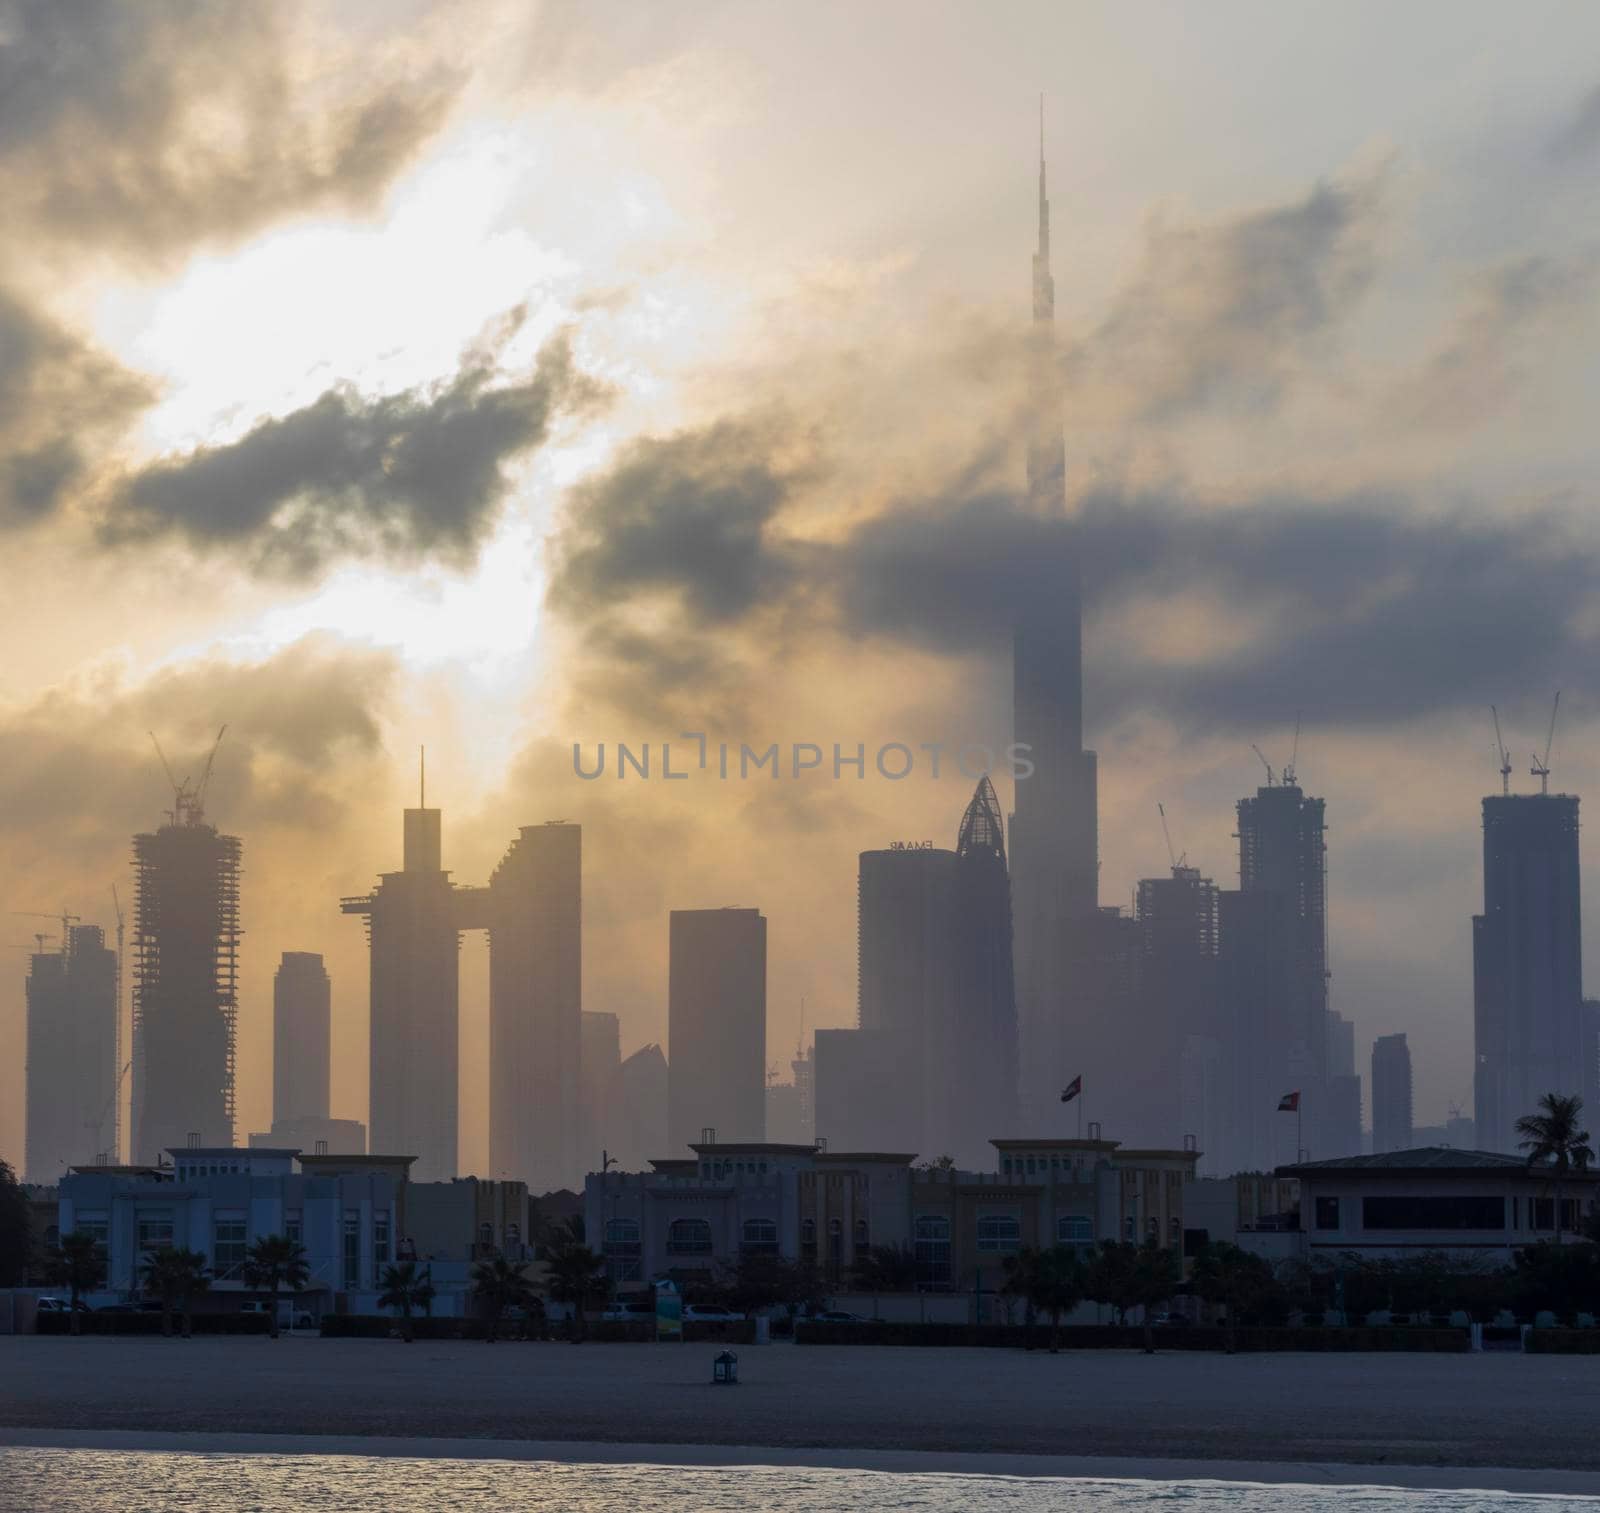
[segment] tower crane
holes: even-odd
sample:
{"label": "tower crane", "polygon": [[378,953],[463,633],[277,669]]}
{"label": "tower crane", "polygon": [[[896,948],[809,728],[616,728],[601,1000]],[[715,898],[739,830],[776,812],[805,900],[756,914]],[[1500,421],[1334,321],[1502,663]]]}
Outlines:
{"label": "tower crane", "polygon": [[1548,794],[1549,760],[1553,744],[1553,736],[1559,707],[1560,691],[1557,691],[1553,703],[1547,736],[1547,742],[1542,758],[1536,754],[1533,759],[1531,774],[1540,778],[1541,785],[1541,794]]}
{"label": "tower crane", "polygon": [[[119,1100],[123,1082],[131,1069],[131,1059],[122,1066],[111,1093],[96,1119],[91,1121],[85,1121],[85,1128],[94,1130],[95,1149],[97,1156],[105,1152],[102,1140],[104,1125],[108,1116],[112,1115]],[[120,1150],[113,1150],[113,1157],[120,1156]]]}
{"label": "tower crane", "polygon": [[1184,865],[1186,860],[1186,852],[1180,857],[1175,851],[1163,804],[1158,801],[1158,813],[1160,817],[1163,834],[1169,856],[1169,864],[1174,877]]}
{"label": "tower crane", "polygon": [[1267,772],[1267,787],[1273,786],[1273,769],[1258,745],[1252,743],[1251,748],[1262,762]]}
{"label": "tower crane", "polygon": [[[64,909],[57,913],[48,913],[37,911],[12,911],[14,917],[25,917],[60,921],[62,928],[60,937],[62,953],[66,952],[70,938],[68,926],[72,923],[82,923],[82,917],[68,912]],[[45,937],[36,936],[37,940]]]}
{"label": "tower crane", "polygon": [[1502,780],[1502,796],[1509,796],[1509,778],[1513,769],[1509,753],[1504,744],[1496,706],[1491,705],[1491,712],[1494,722],[1500,773]]}
{"label": "tower crane", "polygon": [[1297,755],[1302,723],[1302,712],[1297,710],[1290,762],[1282,771],[1282,780],[1285,786],[1293,786],[1296,780]]}

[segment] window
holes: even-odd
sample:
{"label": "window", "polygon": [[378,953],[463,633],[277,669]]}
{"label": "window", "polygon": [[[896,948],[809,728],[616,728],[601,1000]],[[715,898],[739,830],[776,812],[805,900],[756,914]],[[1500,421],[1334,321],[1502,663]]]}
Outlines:
{"label": "window", "polygon": [[[1530,1198],[1528,1202],[1529,1214],[1529,1228],[1534,1231],[1553,1232],[1555,1225],[1555,1200],[1551,1198]],[[1563,1231],[1575,1231],[1578,1227],[1578,1201],[1573,1199],[1562,1199]]]}
{"label": "window", "polygon": [[669,1254],[709,1254],[712,1249],[711,1225],[707,1220],[695,1218],[681,1218],[671,1221],[668,1227],[666,1249]]}
{"label": "window", "polygon": [[1169,1221],[1169,1242],[1176,1247],[1181,1241],[1181,1221],[1176,1217],[1171,1217]]}
{"label": "window", "polygon": [[744,1221],[742,1228],[741,1251],[746,1254],[777,1254],[779,1249],[777,1223],[772,1219],[758,1218]]}
{"label": "window", "polygon": [[494,1250],[494,1233],[492,1224],[485,1222],[478,1226],[478,1246],[480,1255],[484,1255]]}
{"label": "window", "polygon": [[1082,1215],[1067,1215],[1057,1218],[1057,1243],[1068,1244],[1088,1244],[1093,1242],[1092,1223],[1090,1217]]}
{"label": "window", "polygon": [[374,1214],[373,1235],[373,1259],[375,1275],[379,1269],[388,1265],[390,1258],[390,1217],[388,1211],[382,1211]]}
{"label": "window", "polygon": [[951,1230],[949,1218],[937,1215],[921,1215],[915,1219],[913,1245],[919,1285],[933,1288],[948,1287],[952,1281],[951,1262]]}
{"label": "window", "polygon": [[1340,1210],[1338,1197],[1320,1196],[1315,1199],[1315,1227],[1319,1230],[1337,1230],[1340,1225]]}
{"label": "window", "polygon": [[[108,1256],[108,1237],[109,1229],[107,1217],[97,1215],[80,1215],[77,1219],[75,1227],[76,1232],[89,1236],[94,1242],[98,1252],[103,1260]],[[46,1231],[46,1245],[53,1245],[58,1243],[59,1232],[54,1225]]]}
{"label": "window", "polygon": [[140,1215],[136,1222],[137,1245],[140,1253],[172,1247],[174,1242],[173,1222],[170,1213],[160,1214]]}
{"label": "window", "polygon": [[642,1250],[640,1222],[631,1218],[617,1218],[606,1221],[602,1246],[608,1276],[615,1282],[637,1280],[640,1274]]}
{"label": "window", "polygon": [[359,1214],[346,1212],[343,1222],[342,1249],[343,1271],[343,1285],[346,1291],[359,1288],[361,1278],[361,1242]]}
{"label": "window", "polygon": [[1021,1248],[1020,1221],[1016,1216],[1001,1214],[979,1214],[977,1221],[977,1249],[981,1252],[1013,1252]]}
{"label": "window", "polygon": [[1131,1244],[1135,1239],[1135,1221],[1134,1217],[1130,1215],[1125,1218],[1124,1223],[1124,1240]]}
{"label": "window", "polygon": [[213,1271],[217,1279],[236,1279],[241,1275],[246,1253],[246,1221],[241,1217],[218,1217],[214,1224]]}
{"label": "window", "polygon": [[1452,1195],[1434,1196],[1370,1196],[1363,1199],[1363,1227],[1369,1230],[1504,1230],[1506,1221],[1504,1200],[1499,1196]]}
{"label": "window", "polygon": [[869,1228],[868,1221],[864,1218],[858,1218],[854,1221],[853,1230],[853,1243],[856,1250],[861,1251],[869,1248]]}
{"label": "window", "polygon": [[809,1218],[802,1221],[801,1228],[801,1250],[802,1260],[809,1262],[815,1262],[817,1254],[816,1225],[814,1220]]}
{"label": "window", "polygon": [[285,1236],[292,1244],[303,1244],[303,1223],[301,1210],[286,1210],[284,1230]]}
{"label": "window", "polygon": [[515,1222],[510,1222],[505,1227],[506,1250],[511,1257],[520,1259],[521,1251],[521,1240],[520,1225]]}
{"label": "window", "polygon": [[1012,1159],[1009,1155],[1002,1159],[1002,1171],[1004,1175],[1011,1176],[1013,1168]]}
{"label": "window", "polygon": [[1153,1241],[1159,1238],[1159,1223],[1158,1219],[1154,1217],[1147,1218],[1147,1238]]}

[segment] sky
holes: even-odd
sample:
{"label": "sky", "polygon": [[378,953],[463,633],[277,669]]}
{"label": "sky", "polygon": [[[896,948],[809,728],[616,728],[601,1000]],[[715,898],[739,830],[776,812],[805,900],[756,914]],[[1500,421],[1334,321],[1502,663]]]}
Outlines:
{"label": "sky", "polygon": [[[1597,764],[1596,293],[1600,253],[1600,12],[1581,4],[1048,4],[508,3],[0,0],[0,726],[0,1044],[20,1049],[31,910],[114,926],[111,887],[131,898],[130,839],[171,805],[149,732],[188,773],[224,724],[208,817],[244,842],[240,1132],[270,1122],[271,972],[284,949],[324,952],[335,984],[334,1114],[365,1117],[366,966],[361,928],[337,904],[395,866],[421,745],[456,879],[482,883],[520,825],[565,818],[585,826],[585,1006],[621,1015],[624,1053],[665,1037],[668,910],[756,904],[769,916],[769,1059],[784,1064],[814,1028],[854,1022],[855,853],[900,839],[951,844],[972,783],[960,774],[789,779],[579,779],[572,745],[751,744],[1004,743],[1009,726],[1008,618],[1025,595],[1049,595],[1076,534],[1087,592],[1087,725],[1100,758],[1103,903],[1167,867],[1158,802],[1180,851],[1225,887],[1237,878],[1233,804],[1288,758],[1328,807],[1332,1005],[1356,1021],[1358,1062],[1381,1033],[1411,1036],[1419,1123],[1471,1102],[1470,916],[1481,899],[1479,799],[1498,785],[1490,704],[1498,705],[1523,792],[1559,688],[1552,786],[1590,794]],[[1071,525],[1030,517],[1022,485],[1038,96],[1044,95]],[[463,947],[463,1169],[484,1162],[485,946]],[[22,1158],[23,1059],[0,1056],[0,1158]]]}

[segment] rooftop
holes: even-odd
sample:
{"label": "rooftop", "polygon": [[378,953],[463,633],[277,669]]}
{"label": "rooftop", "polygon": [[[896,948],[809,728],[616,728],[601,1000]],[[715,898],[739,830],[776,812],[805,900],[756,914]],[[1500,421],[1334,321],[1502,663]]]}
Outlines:
{"label": "rooftop", "polygon": [[[1503,1172],[1509,1174],[1525,1172],[1529,1169],[1525,1158],[1498,1153],[1462,1149],[1445,1146],[1430,1146],[1421,1148],[1284,1165],[1276,1168],[1275,1175],[1282,1177],[1308,1176],[1323,1173],[1353,1172],[1442,1174],[1456,1172]],[[1600,1174],[1593,1171],[1572,1176],[1600,1180]]]}

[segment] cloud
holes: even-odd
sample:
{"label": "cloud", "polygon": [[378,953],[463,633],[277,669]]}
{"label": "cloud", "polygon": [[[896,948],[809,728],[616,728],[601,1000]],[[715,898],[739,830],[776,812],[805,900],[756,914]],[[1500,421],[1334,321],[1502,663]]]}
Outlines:
{"label": "cloud", "polygon": [[13,227],[27,226],[32,235],[92,249],[159,258],[211,238],[235,238],[281,217],[316,210],[359,211],[369,207],[446,116],[457,82],[438,67],[418,70],[374,35],[342,49],[304,23],[300,7],[251,5],[244,0],[170,0],[158,5],[124,5],[112,0],[7,0],[0,10],[0,183]]}
{"label": "cloud", "polygon": [[557,336],[543,348],[531,373],[514,382],[498,381],[495,347],[474,349],[453,377],[437,386],[369,398],[341,385],[289,415],[261,420],[237,440],[156,462],[115,485],[102,531],[108,542],[145,541],[175,532],[197,548],[241,551],[253,564],[281,574],[307,575],[338,555],[359,554],[404,561],[430,555],[465,561],[480,541],[506,489],[506,464],[544,441],[557,410],[594,403],[600,391],[575,371],[566,336]]}
{"label": "cloud", "polygon": [[1120,292],[1112,309],[1076,357],[1088,372],[1074,374],[1075,380],[1111,383],[1131,390],[1136,411],[1151,420],[1173,420],[1198,410],[1254,411],[1274,408],[1302,365],[1347,317],[1377,269],[1373,243],[1384,181],[1381,173],[1316,184],[1303,198],[1207,225],[1186,225],[1158,217],[1148,227],[1142,263]]}
{"label": "cloud", "polygon": [[150,385],[22,302],[17,295],[0,286],[0,530],[28,525],[55,513],[88,468],[84,449],[114,433],[154,398]]}

